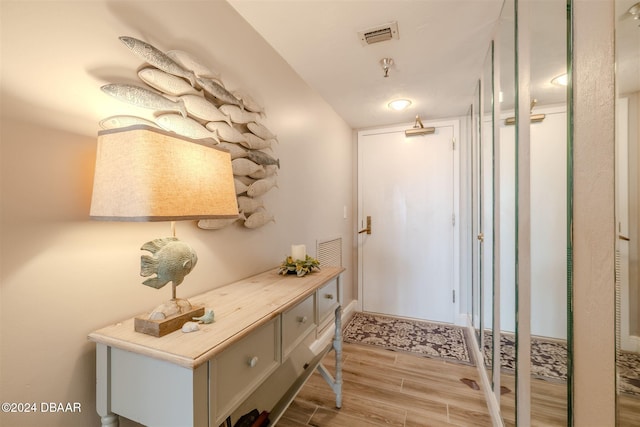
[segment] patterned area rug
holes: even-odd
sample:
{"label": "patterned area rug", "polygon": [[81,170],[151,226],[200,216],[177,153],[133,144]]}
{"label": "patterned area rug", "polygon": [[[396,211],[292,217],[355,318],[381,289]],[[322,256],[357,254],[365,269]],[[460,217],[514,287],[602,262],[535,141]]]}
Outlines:
{"label": "patterned area rug", "polygon": [[[536,337],[532,337],[531,344],[531,373],[532,377],[551,381],[566,382],[567,376],[567,351],[566,342],[562,340],[545,339]],[[514,334],[504,333],[501,334],[501,367],[503,372],[512,374],[515,370],[515,343]],[[491,331],[485,331],[485,342],[483,348],[483,352],[486,366],[491,368],[492,364],[491,351],[493,344],[493,339]]]}
{"label": "patterned area rug", "polygon": [[618,380],[618,386],[619,392],[631,395],[640,398],[640,354],[626,351],[620,351],[617,356]]}
{"label": "patterned area rug", "polygon": [[343,334],[343,341],[350,343],[372,345],[395,351],[401,351],[427,357],[440,358],[453,362],[474,365],[472,354],[469,348],[465,328],[452,325],[410,320],[358,312],[354,316],[344,329]]}
{"label": "patterned area rug", "polygon": [[[566,382],[567,378],[567,349],[565,341],[532,337],[531,348],[531,372],[533,377],[549,381]],[[618,381],[618,387],[620,392],[640,398],[640,354],[622,351],[617,355]],[[501,333],[502,350],[501,361],[501,367],[504,372],[513,374],[515,367],[515,351],[514,334]],[[485,331],[486,340],[483,352],[487,367],[491,367],[492,361],[490,356],[492,345],[492,336],[491,331]]]}

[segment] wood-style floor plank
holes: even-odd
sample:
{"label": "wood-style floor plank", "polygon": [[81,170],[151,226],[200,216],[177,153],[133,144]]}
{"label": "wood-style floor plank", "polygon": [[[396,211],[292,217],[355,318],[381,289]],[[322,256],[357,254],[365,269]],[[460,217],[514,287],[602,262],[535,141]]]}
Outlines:
{"label": "wood-style floor plank", "polygon": [[[414,427],[472,426],[485,427],[492,424],[482,389],[474,390],[459,380],[466,378],[475,381],[482,388],[476,367],[382,349],[371,346],[343,343],[343,406],[339,410],[335,408],[335,395],[317,372],[313,374],[278,423],[278,427],[357,427],[361,426]],[[566,384],[531,378],[532,426],[567,426],[566,393]],[[640,426],[640,399],[622,395],[618,397],[619,407],[619,427]],[[515,426],[515,379],[513,375],[503,374],[500,382],[511,391],[502,395],[501,408],[505,426]],[[334,356],[331,352],[323,362],[330,372],[335,375],[333,366]]]}
{"label": "wood-style floor plank", "polygon": [[[317,372],[311,376],[277,426],[289,427],[309,426],[326,427],[391,426],[395,427],[456,426],[486,426],[492,424],[482,390],[475,390],[459,380],[466,377],[481,386],[476,367],[366,346],[344,343],[343,348],[343,404],[341,409],[335,409],[335,397],[328,386]],[[333,374],[333,354],[330,353],[325,360],[325,365]]]}

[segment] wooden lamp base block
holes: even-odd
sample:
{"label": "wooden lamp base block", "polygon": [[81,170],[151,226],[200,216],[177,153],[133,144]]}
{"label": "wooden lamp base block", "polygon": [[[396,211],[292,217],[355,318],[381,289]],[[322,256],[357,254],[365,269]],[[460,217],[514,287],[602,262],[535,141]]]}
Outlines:
{"label": "wooden lamp base block", "polygon": [[135,317],[134,322],[134,331],[150,335],[157,337],[161,337],[177,330],[181,329],[186,322],[191,321],[193,317],[199,317],[204,315],[204,306],[194,306],[191,310],[185,313],[176,315],[160,320],[152,320],[147,318],[148,315]]}

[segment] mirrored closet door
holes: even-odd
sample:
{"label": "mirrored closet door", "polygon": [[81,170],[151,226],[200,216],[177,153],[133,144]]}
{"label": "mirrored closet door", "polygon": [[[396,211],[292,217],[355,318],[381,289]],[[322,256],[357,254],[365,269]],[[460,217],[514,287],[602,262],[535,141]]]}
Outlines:
{"label": "mirrored closet door", "polygon": [[617,420],[618,426],[624,427],[638,425],[640,418],[640,237],[640,27],[640,21],[633,18],[640,15],[640,4],[635,0],[615,0],[616,68],[616,210],[616,314]]}

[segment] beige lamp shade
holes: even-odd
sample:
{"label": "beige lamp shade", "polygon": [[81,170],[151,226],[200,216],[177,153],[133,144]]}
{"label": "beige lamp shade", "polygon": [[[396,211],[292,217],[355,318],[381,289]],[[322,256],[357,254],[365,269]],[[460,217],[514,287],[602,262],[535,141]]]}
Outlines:
{"label": "beige lamp shade", "polygon": [[238,212],[230,154],[224,150],[193,140],[146,126],[133,126],[124,128],[101,131],[98,135],[97,155],[90,215],[94,219],[124,221],[164,221],[237,218]]}

